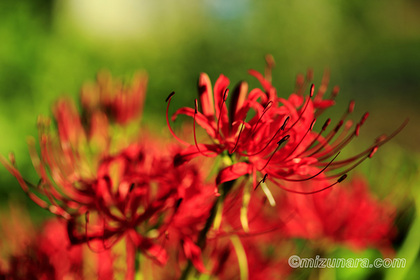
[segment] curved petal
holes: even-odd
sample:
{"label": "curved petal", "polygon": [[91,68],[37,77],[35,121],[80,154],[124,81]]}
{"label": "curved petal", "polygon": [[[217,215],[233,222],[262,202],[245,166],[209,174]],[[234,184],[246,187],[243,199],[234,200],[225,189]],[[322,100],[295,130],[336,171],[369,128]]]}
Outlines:
{"label": "curved petal", "polygon": [[196,119],[197,124],[201,126],[204,130],[205,129],[208,134],[211,138],[215,138],[216,136],[216,125],[214,121],[210,118],[208,118],[199,112],[195,113],[195,109],[186,107],[184,107],[179,109],[174,113],[172,117],[172,121],[174,121],[177,117],[177,116],[181,114],[184,115],[194,118],[194,113],[195,115],[195,121]]}
{"label": "curved petal", "polygon": [[209,118],[213,117],[214,119],[214,104],[213,99],[212,86],[210,80],[210,79],[206,73],[201,73],[199,78],[198,85],[199,97],[202,109],[204,115]]}
{"label": "curved petal", "polygon": [[178,166],[183,164],[189,161],[195,157],[200,155],[204,154],[209,157],[214,157],[218,155],[221,152],[219,147],[217,145],[203,144],[198,144],[199,151],[196,147],[198,146],[192,145],[183,150],[179,153],[175,155],[174,160],[174,166]]}
{"label": "curved petal", "polygon": [[220,75],[215,84],[214,89],[214,96],[216,116],[216,121],[220,121],[219,125],[221,130],[225,136],[228,136],[229,130],[229,122],[226,104],[224,98],[228,96],[225,96],[225,92],[230,82],[228,78],[224,75]]}
{"label": "curved petal", "polygon": [[266,92],[269,92],[272,87],[271,83],[264,78],[262,74],[255,70],[251,69],[247,72],[249,72],[249,74],[257,78],[263,87]]}
{"label": "curved petal", "polygon": [[205,272],[205,268],[201,257],[201,250],[190,238],[186,237],[183,241],[183,248],[185,255],[193,264],[196,269],[201,273]]}
{"label": "curved petal", "polygon": [[219,185],[225,182],[231,181],[236,179],[244,175],[246,175],[252,173],[252,165],[244,162],[240,162],[227,167],[220,171],[216,179],[216,184]]}

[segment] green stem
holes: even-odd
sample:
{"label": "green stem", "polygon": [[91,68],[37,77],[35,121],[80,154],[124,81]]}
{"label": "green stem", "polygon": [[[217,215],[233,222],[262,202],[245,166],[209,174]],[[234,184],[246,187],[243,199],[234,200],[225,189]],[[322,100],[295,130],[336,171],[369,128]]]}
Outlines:
{"label": "green stem", "polygon": [[135,278],[135,264],[136,252],[136,248],[134,243],[129,235],[127,233],[126,238],[126,258],[127,268],[125,280],[134,280]]}
{"label": "green stem", "polygon": [[[197,244],[202,251],[206,245],[207,234],[213,224],[217,213],[218,205],[223,202],[229,192],[232,188],[236,180],[225,182],[225,183],[221,185],[221,189],[220,191],[221,195],[216,199],[210,211],[210,215],[209,215],[203,228],[198,235]],[[179,280],[184,280],[188,279],[188,277],[193,267],[191,260],[188,260],[187,266],[185,268]]]}

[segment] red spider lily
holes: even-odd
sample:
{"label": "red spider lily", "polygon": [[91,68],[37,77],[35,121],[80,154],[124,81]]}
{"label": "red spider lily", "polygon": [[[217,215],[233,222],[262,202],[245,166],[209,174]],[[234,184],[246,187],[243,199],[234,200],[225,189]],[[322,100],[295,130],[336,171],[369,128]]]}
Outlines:
{"label": "red spider lily", "polygon": [[[10,252],[6,263],[8,264],[2,269],[0,266],[0,275],[8,279],[63,279],[67,278],[76,279],[83,279],[83,275],[84,271],[83,266],[82,247],[78,246],[71,246],[66,234],[65,224],[57,220],[50,220],[43,226],[42,231],[39,233],[34,230],[23,233],[30,237],[31,241],[23,243],[24,248]],[[10,225],[12,230],[18,229]]]}
{"label": "red spider lily", "polygon": [[[141,251],[163,265],[167,260],[167,253],[160,243],[164,238],[170,224],[177,212],[180,203],[191,189],[190,185],[202,186],[200,171],[189,166],[174,167],[172,153],[163,151],[157,139],[147,140],[145,132],[142,139],[129,144],[131,140],[127,138],[120,139],[111,133],[110,120],[103,107],[106,103],[84,102],[85,111],[79,116],[75,106],[70,100],[59,100],[53,110],[57,126],[58,133],[51,129],[49,119],[39,118],[39,129],[40,155],[36,151],[34,141],[30,141],[30,153],[34,167],[41,179],[36,186],[24,180],[17,168],[14,157],[10,155],[10,162],[0,156],[0,161],[18,180],[23,189],[34,202],[51,212],[66,219],[68,224],[68,233],[72,244],[86,243],[93,251],[104,251],[124,237]],[[195,259],[197,254],[190,250],[194,247],[185,237],[185,249],[189,259]],[[105,98],[108,93],[107,81],[103,76],[99,85],[104,87],[98,97]],[[139,89],[134,95],[142,93]],[[111,116],[118,119],[119,114]]]}
{"label": "red spider lily", "polygon": [[[288,193],[285,200],[282,201],[283,207],[282,212],[292,216],[288,223],[285,224],[284,232],[290,236],[304,238],[310,240],[323,240],[332,245],[346,245],[356,249],[364,249],[370,247],[379,249],[386,255],[392,251],[390,240],[395,232],[393,224],[395,216],[395,209],[389,202],[385,201],[381,202],[374,198],[369,192],[367,183],[360,177],[356,177],[343,188],[338,188],[316,194],[309,196],[300,196],[292,193]],[[303,189],[303,185],[298,187]]]}
{"label": "red spider lily", "polygon": [[87,114],[99,110],[105,112],[110,119],[117,122],[119,124],[124,125],[137,118],[141,115],[146,94],[147,81],[148,79],[147,74],[143,72],[138,72],[133,78],[131,85],[126,86],[119,80],[115,80],[107,71],[103,71],[98,74],[96,84],[86,84],[82,87],[81,96],[82,106]]}
{"label": "red spider lily", "polygon": [[[311,85],[309,95],[304,98],[303,93],[312,78],[312,72],[308,72],[306,79],[299,75],[296,84],[296,92],[286,99],[277,96],[276,90],[267,78],[252,69],[250,73],[260,81],[264,90],[254,89],[248,93],[248,86],[244,81],[235,88],[228,113],[226,104],[229,81],[225,76],[221,75],[216,82],[213,90],[207,74],[201,74],[199,81],[199,96],[202,112],[198,111],[198,101],[195,102],[195,108],[181,108],[172,117],[173,121],[180,113],[193,118],[194,134],[194,145],[190,145],[176,136],[169,125],[168,110],[173,93],[168,97],[167,122],[172,134],[187,147],[177,156],[177,164],[181,164],[197,156],[213,157],[219,155],[229,158],[233,162],[220,171],[216,179],[217,185],[252,173],[255,188],[257,185],[257,173],[265,174],[263,182],[267,178],[283,189],[294,192],[298,192],[285,186],[283,182],[299,182],[313,179],[320,180],[336,178],[336,182],[324,188],[300,192],[304,194],[316,193],[343,181],[346,177],[346,173],[354,168],[367,158],[371,158],[378,148],[399,133],[407,123],[406,121],[390,135],[378,137],[374,144],[355,156],[340,160],[336,159],[341,150],[353,139],[358,136],[361,127],[368,117],[368,113],[364,114],[359,122],[354,125],[352,120],[345,121],[354,108],[353,100],[343,116],[326,136],[322,136],[331,123],[331,119],[327,119],[318,133],[313,131],[316,119],[327,108],[333,105],[338,92],[338,87],[334,88],[330,98],[324,99],[328,83],[328,74],[325,75],[319,90],[315,93],[315,86]],[[196,124],[200,125],[210,137],[211,143],[207,144],[198,143],[195,131]],[[271,78],[271,70],[269,66],[267,72]]]}

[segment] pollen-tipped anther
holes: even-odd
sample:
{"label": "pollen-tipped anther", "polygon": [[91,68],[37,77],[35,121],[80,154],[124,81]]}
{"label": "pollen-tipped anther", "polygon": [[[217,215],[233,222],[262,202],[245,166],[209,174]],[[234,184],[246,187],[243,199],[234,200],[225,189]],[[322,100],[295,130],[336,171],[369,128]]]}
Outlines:
{"label": "pollen-tipped anther", "polygon": [[165,102],[168,102],[175,94],[174,90],[173,92],[170,93],[166,99]]}
{"label": "pollen-tipped anther", "polygon": [[314,94],[315,85],[313,84],[312,83],[310,89],[310,93],[309,97],[312,98]]}
{"label": "pollen-tipped anther", "polygon": [[343,181],[347,178],[347,174],[345,174],[341,176],[337,181],[337,183],[341,183]]}
{"label": "pollen-tipped anther", "polygon": [[224,92],[223,99],[224,102],[226,102],[228,96],[229,90],[227,87]]}
{"label": "pollen-tipped anther", "polygon": [[316,122],[316,118],[315,120],[314,118],[310,126],[309,130],[313,130],[313,128]]}
{"label": "pollen-tipped anther", "polygon": [[277,143],[279,146],[285,142],[290,138],[290,135],[287,135],[285,136],[279,141]]}
{"label": "pollen-tipped anther", "polygon": [[265,174],[262,180],[263,184],[268,176],[268,174]]}
{"label": "pollen-tipped anther", "polygon": [[331,122],[331,120],[329,117],[325,122],[322,128],[322,131],[325,131],[327,127],[328,127]]}
{"label": "pollen-tipped anther", "polygon": [[341,120],[340,121],[334,129],[334,133],[337,133],[338,131],[342,126],[344,122],[345,121]]}
{"label": "pollen-tipped anther", "polygon": [[290,118],[290,116],[287,116],[287,117],[283,123],[283,124],[280,129],[283,130],[284,130]]}
{"label": "pollen-tipped anther", "polygon": [[196,98],[194,103],[195,105],[195,109],[194,113],[197,114],[198,112],[198,102]]}

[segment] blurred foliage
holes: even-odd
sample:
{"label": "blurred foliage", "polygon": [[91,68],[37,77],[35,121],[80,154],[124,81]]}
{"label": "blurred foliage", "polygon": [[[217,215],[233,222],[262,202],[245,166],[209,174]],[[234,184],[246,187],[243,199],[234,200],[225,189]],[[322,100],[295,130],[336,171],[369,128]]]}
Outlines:
{"label": "blurred foliage", "polygon": [[[36,179],[27,152],[25,140],[26,135],[37,135],[36,118],[38,114],[50,115],[51,104],[64,93],[78,99],[79,87],[87,80],[93,80],[99,69],[108,68],[114,75],[129,78],[137,69],[145,69],[149,74],[149,84],[144,117],[145,125],[164,131],[165,98],[171,91],[176,90],[173,109],[183,105],[192,105],[196,94],[196,82],[200,72],[207,72],[214,83],[221,72],[231,79],[232,86],[241,80],[247,79],[253,87],[258,83],[247,74],[249,68],[264,70],[264,54],[271,53],[278,62],[273,74],[273,81],[280,94],[286,96],[292,93],[296,74],[312,66],[315,74],[315,83],[319,83],[325,68],[330,69],[332,85],[339,84],[342,90],[335,108],[330,113],[331,117],[341,115],[350,99],[356,99],[355,120],[368,109],[372,116],[360,142],[369,141],[383,132],[389,133],[407,117],[412,120],[402,133],[380,151],[377,160],[363,165],[361,172],[365,173],[380,196],[397,192],[397,204],[401,211],[413,204],[411,188],[418,187],[419,162],[418,130],[420,98],[420,2],[413,0],[365,1],[342,1],[322,0],[314,2],[298,1],[207,0],[199,1],[144,1],[126,0],[122,1],[42,0],[2,0],[0,4],[0,126],[2,133],[0,153],[15,152],[18,165],[29,178]],[[15,179],[0,167],[0,203],[7,203],[11,198],[26,201]],[[26,202],[34,215],[46,215],[31,202]],[[406,231],[414,218],[410,217],[401,227]]]}

